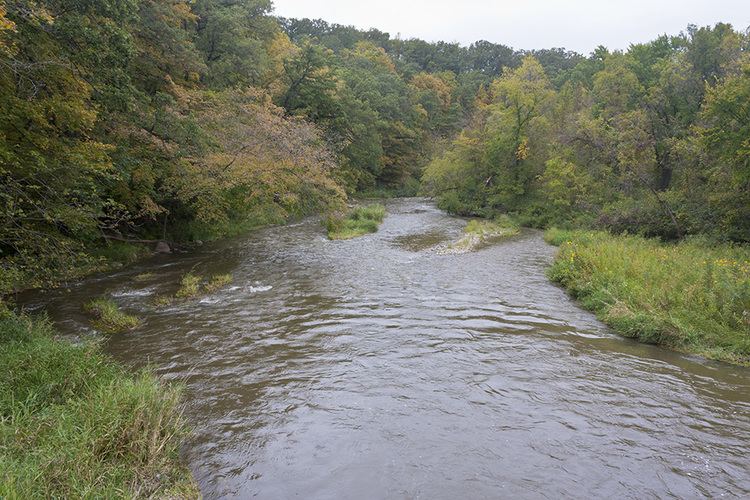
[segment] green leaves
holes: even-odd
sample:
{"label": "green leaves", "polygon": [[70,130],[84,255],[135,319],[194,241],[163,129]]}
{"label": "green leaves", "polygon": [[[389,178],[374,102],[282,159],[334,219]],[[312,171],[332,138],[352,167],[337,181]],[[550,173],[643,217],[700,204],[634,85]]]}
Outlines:
{"label": "green leaves", "polygon": [[423,190],[437,197],[440,205],[456,213],[491,215],[499,211],[518,212],[529,225],[579,223],[667,238],[679,238],[686,232],[708,232],[731,240],[750,241],[750,75],[746,55],[741,52],[743,36],[722,24],[709,28],[692,28],[678,37],[662,37],[648,44],[633,45],[626,54],[601,48],[575,68],[558,73],[557,91],[550,86],[540,63],[527,58],[520,67],[495,80],[488,93],[480,91],[473,120],[445,152],[426,167]]}

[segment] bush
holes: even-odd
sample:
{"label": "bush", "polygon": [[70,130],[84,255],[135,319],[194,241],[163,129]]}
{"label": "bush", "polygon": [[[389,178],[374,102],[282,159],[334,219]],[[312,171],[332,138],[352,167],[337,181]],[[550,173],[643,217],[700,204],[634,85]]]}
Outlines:
{"label": "bush", "polygon": [[679,350],[698,353],[711,358],[750,365],[750,248],[727,244],[709,246],[697,239],[671,244],[636,236],[613,236],[603,232],[549,230],[546,240],[561,247],[549,274],[551,279],[563,285],[589,309],[594,311],[618,332],[645,342],[664,345]]}

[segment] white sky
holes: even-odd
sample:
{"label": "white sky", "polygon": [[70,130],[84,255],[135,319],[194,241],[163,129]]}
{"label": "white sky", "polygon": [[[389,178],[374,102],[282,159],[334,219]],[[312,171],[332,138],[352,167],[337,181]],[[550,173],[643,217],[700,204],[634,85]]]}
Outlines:
{"label": "white sky", "polygon": [[750,25],[750,0],[481,0],[274,0],[277,16],[322,19],[330,22],[354,26],[365,29],[373,27],[389,33],[394,37],[400,33],[402,38],[420,38],[430,41],[441,40],[466,44],[482,39],[511,46],[520,49],[563,47],[587,54],[600,44],[612,49],[625,49],[631,43],[648,41],[662,34],[677,34],[690,24],[707,25],[726,21],[743,30]]}

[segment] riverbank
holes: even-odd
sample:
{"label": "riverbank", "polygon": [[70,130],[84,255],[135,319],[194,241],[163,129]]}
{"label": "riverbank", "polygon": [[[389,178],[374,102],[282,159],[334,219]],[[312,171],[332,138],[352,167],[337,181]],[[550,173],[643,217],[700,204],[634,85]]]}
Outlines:
{"label": "riverbank", "polygon": [[[57,288],[68,283],[74,283],[94,274],[114,271],[156,255],[158,239],[148,240],[120,241],[109,239],[90,245],[70,242],[67,251],[53,251],[44,258],[34,258],[0,257],[0,299],[28,290]],[[172,251],[189,250],[208,242],[214,242],[235,237],[268,227],[291,223],[309,214],[305,213],[285,214],[277,209],[260,207],[253,215],[240,220],[229,220],[224,223],[211,225],[203,223],[181,221],[172,226],[164,241],[168,241]],[[156,236],[145,234],[142,238],[151,238]]]}
{"label": "riverbank", "polygon": [[604,232],[552,230],[546,232],[546,241],[561,248],[548,275],[552,280],[562,285],[588,309],[594,312],[618,333],[646,342],[735,364],[750,365],[750,251],[747,247],[730,245],[711,245],[697,240],[671,244],[635,236],[614,236]]}
{"label": "riverbank", "polygon": [[95,344],[75,344],[54,338],[55,332],[47,321],[14,315],[0,304],[0,445],[0,499],[31,498],[201,498],[189,471],[179,460],[179,446],[187,431],[180,409],[180,390],[164,385],[148,372],[131,373],[104,355]]}

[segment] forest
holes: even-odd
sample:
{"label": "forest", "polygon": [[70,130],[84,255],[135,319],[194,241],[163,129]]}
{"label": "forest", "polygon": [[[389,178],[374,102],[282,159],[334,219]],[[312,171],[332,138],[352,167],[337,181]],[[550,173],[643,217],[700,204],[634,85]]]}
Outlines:
{"label": "forest", "polygon": [[0,6],[0,98],[5,112],[0,118],[0,169],[2,202],[0,292],[47,284],[139,255],[133,240],[195,241],[223,237],[252,227],[339,208],[349,194],[385,189],[401,194],[427,193],[451,213],[486,216],[501,212],[518,214],[524,223],[539,226],[558,224],[593,226],[673,239],[700,232],[739,242],[750,240],[749,37],[722,23],[632,46],[624,53],[600,48],[587,57],[561,49],[522,51],[480,40],[470,46],[398,39],[377,30],[364,31],[320,21],[275,18],[270,0],[167,2],[158,0],[52,1],[4,1]]}
{"label": "forest", "polygon": [[516,213],[525,224],[541,227],[558,226],[603,228],[617,234],[625,232],[673,240],[700,233],[722,241],[747,242],[750,238],[750,63],[748,57],[749,37],[724,23],[711,27],[691,27],[677,36],[663,36],[649,43],[631,45],[627,52],[610,52],[601,46],[588,58],[554,76],[535,58],[527,55],[518,67],[510,68],[478,93],[470,123],[426,168],[423,179],[425,192],[437,197],[442,208],[455,213],[487,216],[496,213]]}
{"label": "forest", "polygon": [[0,165],[2,209],[0,228],[0,293],[58,282],[139,257],[144,248],[127,242],[156,240],[189,241],[212,239],[315,212],[336,210],[351,193],[381,189],[408,195],[417,193],[422,169],[474,115],[479,89],[485,89],[508,68],[519,67],[524,57],[534,56],[552,77],[571,70],[585,58],[561,49],[528,53],[481,41],[466,49],[455,44],[397,40],[374,30],[365,32],[320,21],[277,19],[268,0],[109,1],[3,1],[0,5],[0,98],[5,112],[0,119]]}

